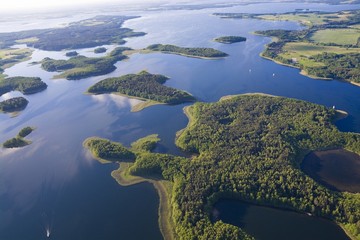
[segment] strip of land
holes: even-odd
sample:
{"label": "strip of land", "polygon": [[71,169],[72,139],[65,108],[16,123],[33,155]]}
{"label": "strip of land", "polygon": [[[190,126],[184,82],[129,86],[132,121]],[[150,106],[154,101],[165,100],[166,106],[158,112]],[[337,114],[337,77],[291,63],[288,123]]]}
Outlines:
{"label": "strip of land", "polygon": [[211,48],[195,48],[181,47],[173,45],[165,44],[167,45],[159,44],[154,44],[149,46],[141,52],[144,52],[142,53],[153,52],[160,52],[170,54],[182,55],[182,56],[198,58],[207,59],[216,59],[223,58],[228,56],[229,55],[221,51]]}

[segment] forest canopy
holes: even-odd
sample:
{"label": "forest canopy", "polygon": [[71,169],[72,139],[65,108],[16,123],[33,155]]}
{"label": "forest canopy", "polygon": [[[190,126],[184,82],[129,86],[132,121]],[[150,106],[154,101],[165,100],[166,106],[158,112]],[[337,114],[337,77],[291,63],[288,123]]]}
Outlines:
{"label": "forest canopy", "polygon": [[168,79],[167,77],[159,74],[153,74],[143,71],[136,74],[130,74],[124,75],[120,77],[114,78],[108,78],[101,81],[90,87],[88,90],[89,93],[99,94],[106,93],[118,93],[126,95],[132,97],[136,97],[148,100],[151,100],[163,103],[172,104],[179,104],[185,102],[190,102],[195,100],[193,96],[188,93],[169,87],[163,85]]}

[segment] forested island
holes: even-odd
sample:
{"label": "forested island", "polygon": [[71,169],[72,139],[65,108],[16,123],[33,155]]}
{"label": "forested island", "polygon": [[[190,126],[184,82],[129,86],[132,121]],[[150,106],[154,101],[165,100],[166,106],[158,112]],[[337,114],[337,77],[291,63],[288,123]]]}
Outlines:
{"label": "forested island", "polygon": [[29,101],[22,97],[14,97],[16,98],[11,98],[0,102],[0,112],[6,112],[4,113],[20,111],[26,108],[28,102]]}
{"label": "forested island", "polygon": [[22,129],[21,129],[16,137],[15,137],[4,142],[3,145],[4,148],[18,148],[26,146],[32,143],[32,142],[25,139],[25,137],[29,135],[34,129],[35,128],[30,127],[26,127]]}
{"label": "forested island", "polygon": [[224,37],[219,37],[214,39],[214,41],[226,44],[230,44],[239,42],[243,42],[247,40],[245,37],[237,36],[222,36]]}
{"label": "forested island", "polygon": [[181,55],[189,57],[202,58],[210,59],[217,58],[222,58],[227,56],[229,55],[221,51],[211,48],[193,48],[181,47],[173,45],[165,44],[167,45],[159,44],[154,44],[149,46],[144,50],[158,52]]}
{"label": "forested island", "polygon": [[71,52],[67,52],[65,55],[68,57],[73,57],[78,55],[78,52],[76,51],[69,51]]}
{"label": "forested island", "polygon": [[117,68],[113,65],[117,62],[129,58],[122,53],[132,49],[125,47],[117,47],[106,56],[102,57],[95,58],[91,58],[83,56],[76,56],[71,58],[67,60],[57,60],[49,58],[46,58],[41,61],[41,67],[45,70],[51,72],[64,72],[54,77],[56,78],[65,78],[68,80],[77,80],[93,76],[98,76],[107,74],[115,70]]}
{"label": "forested island", "polygon": [[106,52],[108,50],[104,47],[101,47],[94,49],[94,53],[98,53],[97,54]]}
{"label": "forested island", "polygon": [[13,91],[19,91],[24,94],[32,94],[43,91],[47,88],[47,84],[43,82],[40,78],[36,77],[8,77],[10,78],[1,79],[0,82],[0,96],[8,92]]}
{"label": "forested island", "polygon": [[328,13],[316,12],[276,14],[272,15],[266,14],[217,13],[216,15],[225,18],[252,18],[264,20],[291,21],[297,21],[308,27],[303,30],[277,30],[257,31],[256,33],[262,35],[272,37],[273,40],[262,54],[263,57],[273,60],[279,63],[294,67],[300,68],[303,74],[316,78],[329,79],[337,79],[350,82],[360,86],[360,10],[354,11],[343,11],[335,13]]}
{"label": "forested island", "polygon": [[337,111],[322,106],[298,100],[258,95],[241,95],[224,98],[216,103],[197,103],[184,109],[189,119],[188,126],[177,134],[176,144],[183,150],[194,154],[191,159],[130,149],[136,156],[134,163],[121,163],[121,167],[111,174],[120,184],[127,185],[147,180],[155,184],[160,196],[160,227],[165,239],[253,239],[249,235],[239,228],[219,221],[211,222],[210,218],[212,206],[222,198],[241,200],[246,202],[296,211],[330,219],[340,224],[355,238],[359,238],[360,226],[360,195],[344,192],[334,192],[321,185],[302,172],[299,166],[306,154],[313,150],[343,148],[360,155],[360,134],[340,132],[332,122],[337,118]]}
{"label": "forested island", "polygon": [[116,44],[124,44],[125,42],[124,38],[140,36],[146,35],[142,32],[134,32],[130,29],[126,28],[122,28],[122,24],[127,20],[132,19],[137,17],[119,16],[96,16],[96,17],[71,23],[67,27],[33,30],[8,33],[0,33],[0,48],[5,48],[20,42],[28,45],[26,46],[37,48],[42,50],[59,51],[69,49],[89,48],[103,45]]}
{"label": "forested island", "polygon": [[[142,71],[137,74],[130,74],[124,75],[120,77],[114,78],[108,78],[101,81],[92,86],[88,90],[88,92],[94,94],[113,93],[117,93],[132,97],[140,98],[140,99],[153,101],[149,103],[181,104],[182,103],[195,101],[195,98],[186,92],[182,91],[169,87],[163,85],[169,78],[165,76],[158,74],[151,74],[146,71]],[[142,105],[143,107],[150,106],[146,104],[147,105]],[[137,110],[141,110],[141,108]]]}

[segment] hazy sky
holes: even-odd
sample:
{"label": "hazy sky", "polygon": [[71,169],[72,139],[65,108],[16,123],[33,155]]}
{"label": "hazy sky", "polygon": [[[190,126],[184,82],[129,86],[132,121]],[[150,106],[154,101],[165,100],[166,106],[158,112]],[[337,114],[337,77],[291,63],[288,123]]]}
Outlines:
{"label": "hazy sky", "polygon": [[72,6],[84,4],[86,6],[102,3],[114,2],[115,3],[136,3],[143,2],[147,3],[156,2],[163,2],[156,0],[1,0],[1,10],[2,12],[6,11],[27,10],[37,9],[52,8]]}

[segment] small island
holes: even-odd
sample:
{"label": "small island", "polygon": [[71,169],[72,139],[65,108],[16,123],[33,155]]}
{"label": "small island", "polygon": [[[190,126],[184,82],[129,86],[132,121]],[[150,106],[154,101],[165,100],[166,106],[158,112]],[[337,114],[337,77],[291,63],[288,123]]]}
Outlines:
{"label": "small island", "polygon": [[69,51],[71,52],[67,52],[65,55],[68,57],[73,57],[78,55],[78,52],[76,51]]}
{"label": "small island", "polygon": [[22,97],[16,97],[14,98],[8,99],[1,102],[0,103],[0,111],[6,113],[21,111],[25,109],[29,101]]}
{"label": "small island", "polygon": [[21,129],[17,136],[4,142],[3,145],[4,148],[20,148],[31,144],[32,142],[25,139],[25,137],[29,135],[35,128],[30,127],[26,127],[22,129]]}
{"label": "small island", "polygon": [[91,58],[83,56],[76,56],[71,58],[67,60],[55,60],[50,58],[46,58],[41,61],[41,67],[45,70],[51,72],[63,72],[56,76],[54,78],[64,78],[68,80],[77,80],[89,77],[96,76],[104,75],[112,72],[117,68],[113,65],[117,62],[129,58],[122,53],[132,49],[125,47],[117,47],[106,56],[102,57],[95,58]]}
{"label": "small island", "polygon": [[154,52],[159,52],[171,54],[175,54],[190,57],[199,58],[210,59],[214,59],[226,57],[229,55],[221,51],[211,48],[193,48],[181,47],[173,45],[165,44],[167,45],[159,44],[153,44],[144,49],[145,51]]}
{"label": "small island", "polygon": [[224,37],[219,37],[214,39],[214,41],[221,43],[228,44],[230,44],[239,42],[243,42],[247,40],[245,37],[237,36],[222,36]]}
{"label": "small island", "polygon": [[99,54],[100,53],[104,53],[108,50],[104,47],[101,47],[94,49],[94,53]]}
{"label": "small island", "polygon": [[8,92],[13,91],[19,91],[25,95],[37,93],[42,91],[46,89],[47,88],[47,84],[43,82],[40,78],[36,77],[22,77],[18,76],[20,77],[13,77],[7,78],[0,80],[0,96]]}
{"label": "small island", "polygon": [[92,86],[88,89],[88,93],[97,94],[112,93],[116,93],[124,95],[141,99],[146,101],[145,103],[141,103],[141,107],[136,107],[135,105],[137,111],[141,110],[145,107],[152,105],[161,103],[170,104],[178,104],[186,102],[190,102],[195,101],[195,98],[187,92],[182,91],[169,87],[163,85],[168,79],[168,77],[158,74],[151,74],[146,71],[142,71],[137,74],[128,74],[120,77],[114,78],[108,78],[101,81]]}

